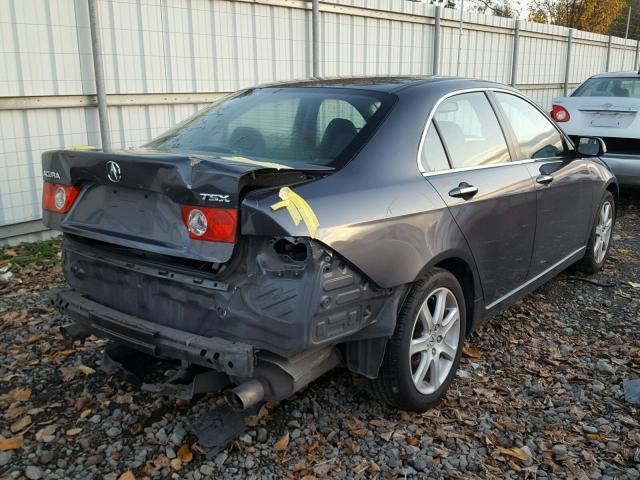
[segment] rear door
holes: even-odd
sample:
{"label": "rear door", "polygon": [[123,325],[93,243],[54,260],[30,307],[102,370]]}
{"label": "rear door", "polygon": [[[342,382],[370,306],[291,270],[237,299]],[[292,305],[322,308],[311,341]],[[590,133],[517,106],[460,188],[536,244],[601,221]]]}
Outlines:
{"label": "rear door", "polygon": [[481,280],[486,305],[490,306],[526,281],[533,245],[536,215],[536,201],[533,183],[526,166],[512,163],[510,150],[495,113],[484,91],[476,91],[454,95],[445,99],[438,107],[428,128],[420,159],[425,176],[445,201],[466,239],[473,254]]}
{"label": "rear door", "polygon": [[516,159],[525,163],[534,181],[537,194],[537,215],[535,240],[529,277],[533,278],[575,253],[585,244],[592,219],[592,200],[596,178],[588,160],[579,158],[569,149],[561,134],[553,124],[537,107],[522,97],[506,92],[493,92],[492,96],[511,129],[517,148]]}

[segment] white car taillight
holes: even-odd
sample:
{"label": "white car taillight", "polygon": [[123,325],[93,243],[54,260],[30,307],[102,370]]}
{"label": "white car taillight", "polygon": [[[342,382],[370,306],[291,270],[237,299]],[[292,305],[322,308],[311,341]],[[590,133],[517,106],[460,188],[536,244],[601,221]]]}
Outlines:
{"label": "white car taillight", "polygon": [[567,109],[560,105],[555,105],[555,103],[552,107],[552,116],[554,120],[559,123],[562,122],[566,122],[570,120],[570,115]]}

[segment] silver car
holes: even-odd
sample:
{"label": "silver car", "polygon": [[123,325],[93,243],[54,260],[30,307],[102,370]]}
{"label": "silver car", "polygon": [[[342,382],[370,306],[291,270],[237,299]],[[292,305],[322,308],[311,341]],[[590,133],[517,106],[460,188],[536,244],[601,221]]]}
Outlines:
{"label": "silver car", "polygon": [[600,137],[606,142],[607,154],[602,158],[616,175],[621,185],[640,186],[640,72],[614,72],[596,75],[583,82],[570,96],[554,99],[552,110],[552,117],[574,141],[583,136]]}

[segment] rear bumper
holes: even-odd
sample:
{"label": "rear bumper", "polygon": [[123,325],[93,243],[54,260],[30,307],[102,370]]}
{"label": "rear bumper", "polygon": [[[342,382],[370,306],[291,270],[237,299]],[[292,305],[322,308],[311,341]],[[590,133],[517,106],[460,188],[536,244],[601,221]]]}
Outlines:
{"label": "rear bumper", "polygon": [[[158,339],[168,335],[179,340],[181,350],[172,351],[170,346],[163,344],[164,355],[174,358],[184,358],[184,342],[196,343],[197,348],[188,348],[188,355],[201,365],[200,349],[213,354],[204,342],[210,339],[218,339],[252,346],[255,350],[270,352],[284,358],[290,358],[312,349],[356,339],[368,325],[376,329],[366,334],[372,337],[387,336],[394,326],[390,322],[378,322],[377,315],[389,301],[394,302],[397,296],[388,290],[374,288],[357,272],[348,267],[342,260],[318,244],[305,241],[306,259],[297,261],[278,253],[269,239],[249,238],[235,265],[230,265],[223,275],[208,274],[206,269],[179,261],[174,256],[159,259],[142,252],[85,240],[65,234],[62,263],[65,276],[73,292],[65,295],[80,315],[104,319],[93,323],[99,330],[107,317],[135,327],[139,322],[145,327],[139,336],[129,334],[125,340],[129,344],[140,339],[138,350],[153,348],[150,331]],[[237,375],[234,359],[221,363],[222,369],[230,361],[234,364],[233,373]],[[113,340],[123,343],[108,327]]]}
{"label": "rear bumper", "polygon": [[640,154],[636,155],[630,155],[612,154],[602,156],[601,158],[616,176],[619,184],[625,186],[640,186]]}
{"label": "rear bumper", "polygon": [[95,302],[73,290],[69,289],[56,292],[52,297],[52,303],[70,316],[82,331],[109,339],[139,351],[155,356],[181,360],[222,371],[232,376],[243,377],[252,377],[254,372],[255,358],[254,348],[248,344],[217,338],[209,338],[153,323],[118,311]]}

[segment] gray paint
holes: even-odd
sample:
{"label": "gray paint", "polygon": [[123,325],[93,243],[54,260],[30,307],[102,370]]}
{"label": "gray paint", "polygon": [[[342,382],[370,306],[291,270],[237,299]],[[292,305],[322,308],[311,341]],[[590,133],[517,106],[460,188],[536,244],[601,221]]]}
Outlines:
{"label": "gray paint", "polygon": [[[370,347],[393,333],[396,307],[412,283],[433,266],[456,260],[471,272],[473,323],[467,331],[581,257],[604,189],[616,181],[602,161],[577,157],[508,162],[504,164],[423,174],[418,167],[417,158],[425,129],[437,104],[446,96],[464,91],[491,90],[518,91],[498,84],[464,79],[399,77],[390,79],[350,79],[292,83],[295,87],[324,85],[384,91],[397,97],[396,104],[368,142],[345,167],[334,172],[320,171],[305,173],[286,170],[276,171],[213,157],[201,157],[140,150],[109,154],[98,152],[50,152],[43,156],[43,169],[59,171],[63,182],[88,184],[68,216],[46,213],[45,224],[66,232],[148,252],[233,264],[248,260],[245,273],[239,276],[233,266],[224,280],[232,291],[242,291],[242,300],[271,298],[275,292],[288,291],[283,282],[295,269],[279,267],[267,239],[286,237],[310,245],[304,275],[292,283],[303,289],[294,296],[310,295],[311,308],[323,303],[315,272],[325,272],[325,261],[340,279],[339,270],[349,271],[349,285],[361,285],[352,307],[358,311],[371,310],[371,321],[357,321],[358,329],[346,319],[336,333],[321,341],[349,344],[349,368],[373,376],[382,359],[383,349]],[[241,240],[237,245],[189,241],[176,204],[202,204],[197,194],[212,188],[230,195],[230,208],[239,207]],[[264,336],[286,331],[277,318],[264,319],[259,312],[234,305],[236,322],[204,324],[192,323],[190,328],[202,335],[202,328],[217,328],[216,336],[235,329],[231,337],[257,342],[281,355],[292,355],[316,343],[313,336],[306,333],[294,342],[287,333],[279,343]],[[309,203],[320,223],[313,242],[303,222],[296,226],[285,209],[272,211],[281,185],[288,185]],[[101,292],[100,261],[93,267],[85,261],[81,269],[87,275],[78,277],[73,269],[66,272],[77,276],[71,285],[106,302],[116,302],[112,292],[120,291],[119,282],[133,282],[126,276],[113,275],[113,286]],[[293,306],[285,312],[296,312],[297,328],[318,328],[318,314]],[[128,314],[161,319],[161,312],[128,311],[137,308],[153,308],[142,286],[141,298],[126,308]],[[116,159],[123,172],[122,184],[107,186],[105,162]],[[448,192],[463,181],[478,187],[478,194],[467,200],[449,197]],[[189,293],[178,289],[173,298],[197,312],[204,303],[191,304]],[[503,125],[513,159],[520,153],[509,127]],[[534,180],[541,174],[554,176],[552,184],[543,186]],[[172,290],[165,285],[152,295],[168,296]],[[258,291],[248,294],[246,275]],[[255,187],[248,194],[240,194],[245,186]],[[255,271],[254,258],[263,266]],[[362,286],[369,282],[373,293]],[[280,305],[276,297],[269,305]],[[226,305],[223,298],[215,304]]]}

